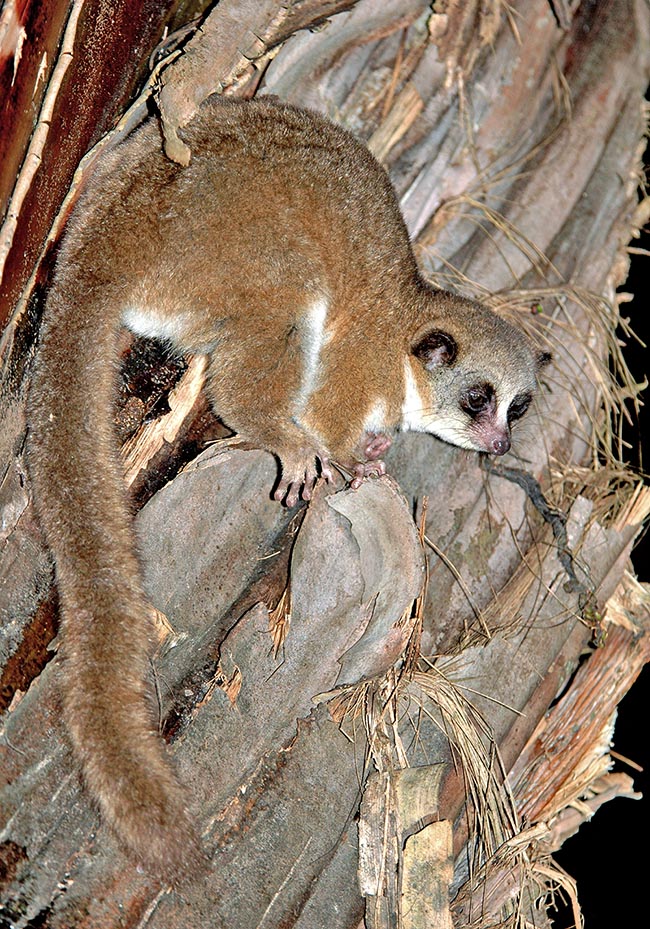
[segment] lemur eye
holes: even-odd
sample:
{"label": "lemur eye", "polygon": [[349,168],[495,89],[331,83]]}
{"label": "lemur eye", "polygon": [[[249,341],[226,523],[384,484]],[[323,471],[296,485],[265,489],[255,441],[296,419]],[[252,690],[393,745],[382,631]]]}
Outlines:
{"label": "lemur eye", "polygon": [[532,400],[532,394],[525,394],[515,398],[510,405],[507,415],[508,423],[511,423],[523,417],[530,405]]}
{"label": "lemur eye", "polygon": [[469,388],[462,397],[460,403],[461,408],[470,415],[477,415],[486,409],[491,403],[495,392],[490,384],[483,384]]}

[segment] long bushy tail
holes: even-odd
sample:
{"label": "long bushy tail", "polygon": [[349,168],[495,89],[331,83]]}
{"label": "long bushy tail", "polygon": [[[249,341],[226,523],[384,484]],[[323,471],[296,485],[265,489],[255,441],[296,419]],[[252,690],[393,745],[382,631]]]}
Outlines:
{"label": "long bushy tail", "polygon": [[153,627],[143,591],[113,423],[113,409],[117,320],[114,300],[92,284],[83,287],[71,277],[71,283],[60,282],[48,300],[46,322],[35,364],[28,406],[29,468],[39,515],[54,558],[61,606],[65,720],[87,784],[107,821],[138,860],[159,876],[174,878],[190,869],[200,859],[199,844],[186,804],[186,795],[174,773],[158,730],[158,716],[152,683],[150,661],[154,644]]}

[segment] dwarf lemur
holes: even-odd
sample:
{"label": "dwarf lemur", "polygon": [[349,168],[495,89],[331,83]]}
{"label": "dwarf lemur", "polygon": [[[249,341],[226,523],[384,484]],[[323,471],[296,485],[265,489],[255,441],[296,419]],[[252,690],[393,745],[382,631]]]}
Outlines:
{"label": "dwarf lemur", "polygon": [[393,189],[383,168],[352,134],[315,114],[262,97],[252,102],[210,98],[182,133],[193,155],[187,168],[164,157],[157,121],[151,119],[98,161],[67,222],[47,300],[28,402],[29,464],[38,511],[54,559],[61,606],[65,720],[87,784],[105,816],[134,856],[156,874],[172,877],[199,852],[195,830],[160,736],[150,673],[153,631],[136,552],[113,421],[118,331],[123,324],[139,334],[165,340],[181,351],[209,354],[206,388],[215,411],[228,426],[277,457],[280,471],[274,495],[289,505],[310,496],[318,475],[329,477],[334,462],[349,468],[356,487],[367,473],[383,471],[380,458],[396,428],[425,431],[463,448],[501,455],[509,450],[512,424],[524,415],[536,390],[539,368],[547,360],[518,329],[476,302],[431,287],[419,272]]}

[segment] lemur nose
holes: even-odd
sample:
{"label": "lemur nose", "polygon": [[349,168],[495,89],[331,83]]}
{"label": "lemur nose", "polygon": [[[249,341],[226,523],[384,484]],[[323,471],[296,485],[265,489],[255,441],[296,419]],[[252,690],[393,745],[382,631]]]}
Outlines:
{"label": "lemur nose", "polygon": [[493,439],[491,443],[491,450],[496,455],[504,455],[510,448],[510,439],[506,436]]}

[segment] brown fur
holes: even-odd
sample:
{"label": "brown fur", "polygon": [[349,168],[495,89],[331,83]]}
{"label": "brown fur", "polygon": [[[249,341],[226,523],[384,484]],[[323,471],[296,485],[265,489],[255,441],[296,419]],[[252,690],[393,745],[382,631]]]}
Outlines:
{"label": "brown fur", "polygon": [[[478,380],[493,383],[500,398],[535,389],[535,355],[522,334],[475,303],[430,288],[420,277],[389,178],[365,148],[344,131],[314,115],[262,99],[251,103],[215,99],[207,102],[183,135],[193,152],[190,167],[182,168],[163,157],[157,123],[152,120],[102,159],[69,220],[48,302],[29,401],[30,467],[42,522],[55,559],[61,602],[65,680],[65,718],[87,782],[105,816],[137,858],[158,874],[171,875],[200,856],[199,844],[185,807],[185,796],[169,764],[158,730],[149,669],[152,638],[112,424],[116,342],[123,315],[184,349],[212,354],[207,390],[217,412],[235,431],[279,456],[282,468],[281,491],[293,503],[301,486],[307,496],[319,460],[356,461],[366,428],[386,432],[402,424],[407,360],[423,405],[421,427],[433,432],[446,416],[452,423],[452,441],[481,449],[491,440],[494,419],[485,413],[480,440],[459,414],[457,393]],[[440,330],[453,337],[458,356],[440,363],[428,351],[427,333]],[[322,340],[310,307],[326,305]]]}

